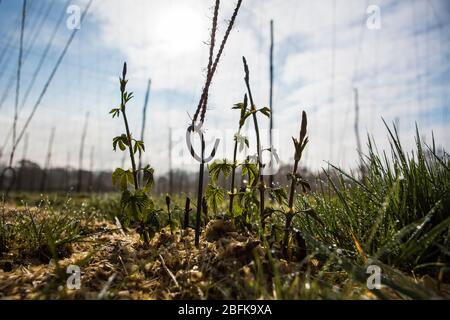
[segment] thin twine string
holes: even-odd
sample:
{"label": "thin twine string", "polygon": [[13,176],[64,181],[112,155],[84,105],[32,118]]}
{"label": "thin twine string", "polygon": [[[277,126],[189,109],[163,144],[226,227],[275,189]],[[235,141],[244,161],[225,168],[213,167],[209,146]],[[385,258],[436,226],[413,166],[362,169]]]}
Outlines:
{"label": "thin twine string", "polygon": [[[214,22],[218,17],[213,18],[213,23],[212,33],[215,33],[211,37],[212,40],[214,36],[214,43],[211,41],[210,48],[210,53],[208,65],[208,71],[206,81],[197,109],[193,118],[193,123],[197,122],[199,116],[200,114],[200,122],[203,123],[205,118],[207,104],[209,91],[213,76],[216,70],[222,54],[236,19],[239,10],[243,0],[238,0],[232,16],[229,23],[223,39],[220,46],[211,68],[209,68],[210,61],[212,61],[213,49],[211,46],[215,45],[215,38],[215,34],[217,30],[217,22],[218,21]],[[215,15],[218,14],[218,7],[221,0],[216,0],[216,4],[217,12],[215,9]]]}

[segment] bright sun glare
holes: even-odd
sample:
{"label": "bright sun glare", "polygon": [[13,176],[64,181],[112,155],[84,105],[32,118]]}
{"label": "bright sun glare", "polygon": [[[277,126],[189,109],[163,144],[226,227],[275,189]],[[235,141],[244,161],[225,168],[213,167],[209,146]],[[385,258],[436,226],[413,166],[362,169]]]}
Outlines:
{"label": "bright sun glare", "polygon": [[198,47],[199,43],[203,42],[203,34],[204,28],[201,15],[199,13],[188,7],[183,6],[181,7],[172,7],[161,14],[157,23],[157,29],[160,40],[168,49],[177,53],[191,51]]}

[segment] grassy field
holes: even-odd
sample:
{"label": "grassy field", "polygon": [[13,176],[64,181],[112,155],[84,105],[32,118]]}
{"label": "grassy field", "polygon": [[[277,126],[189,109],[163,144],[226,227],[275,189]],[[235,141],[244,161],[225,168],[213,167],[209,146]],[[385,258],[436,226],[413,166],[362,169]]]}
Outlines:
{"label": "grassy field", "polygon": [[[286,220],[290,217],[287,192],[270,190],[273,196],[266,199],[266,212],[263,230],[259,213],[258,190],[250,185],[236,195],[231,215],[229,211],[230,193],[212,192],[211,188],[220,189],[213,182],[206,194],[208,213],[202,212],[199,246],[195,247],[195,202],[191,202],[192,210],[188,228],[184,228],[185,218],[185,195],[153,196],[147,220],[129,219],[120,194],[13,194],[2,203],[0,225],[0,299],[41,299],[45,298],[96,299],[260,299],[416,299],[449,298],[450,186],[449,158],[445,152],[438,154],[433,146],[425,146],[417,137],[417,148],[411,154],[404,151],[395,132],[389,131],[393,149],[378,154],[373,140],[369,142],[370,152],[364,159],[364,175],[357,177],[332,167],[325,171],[327,179],[319,182],[320,188],[315,192],[295,192],[291,223],[285,244]],[[69,264],[79,266],[81,274],[81,288],[72,290],[67,284]],[[370,289],[368,266],[379,266],[381,288]],[[218,163],[208,166],[214,177]],[[142,226],[148,234],[144,238]]]}
{"label": "grassy field", "polygon": [[[144,151],[145,106],[140,137],[130,131],[136,125],[128,122],[137,111],[130,108],[128,103],[135,96],[128,86],[128,70],[125,62],[119,79],[120,97],[109,114],[123,131],[112,139],[112,150],[124,153],[122,168],[116,168],[111,177],[116,193],[10,193],[15,187],[14,153],[77,31],[73,32],[32,112],[21,131],[17,132],[18,110],[23,32],[25,23],[26,1],[23,2],[21,39],[17,77],[15,115],[12,129],[13,143],[8,165],[4,168],[0,185],[4,189],[3,177],[10,173],[8,190],[4,190],[0,208],[0,299],[450,299],[450,157],[445,151],[437,148],[433,137],[431,145],[424,143],[417,128],[415,150],[404,150],[395,127],[385,123],[385,132],[390,142],[390,150],[378,150],[374,138],[369,138],[366,149],[360,147],[357,116],[355,122],[360,167],[350,173],[330,164],[310,182],[304,174],[303,154],[306,148],[320,148],[309,135],[308,115],[302,110],[298,136],[292,138],[292,161],[286,184],[270,184],[262,154],[274,148],[264,149],[261,140],[262,120],[272,120],[272,107],[260,107],[252,93],[252,78],[247,60],[243,56],[243,99],[231,108],[240,115],[233,141],[234,151],[227,159],[213,160],[215,153],[206,154],[204,133],[209,91],[213,78],[242,2],[238,0],[224,29],[222,40],[217,39],[220,0],[216,0],[210,29],[209,52],[205,81],[198,106],[187,129],[187,141],[194,136],[199,139],[200,152],[187,142],[187,149],[199,163],[198,184],[190,194],[156,194],[154,187],[154,168],[141,162]],[[83,150],[88,120],[87,114],[82,137],[77,191],[81,191]],[[241,131],[247,123],[254,131],[255,141],[250,141]],[[243,160],[237,156],[245,147],[255,154]],[[50,146],[44,174],[50,164]],[[82,21],[92,1],[88,2]],[[53,129],[49,145],[53,143]]]}

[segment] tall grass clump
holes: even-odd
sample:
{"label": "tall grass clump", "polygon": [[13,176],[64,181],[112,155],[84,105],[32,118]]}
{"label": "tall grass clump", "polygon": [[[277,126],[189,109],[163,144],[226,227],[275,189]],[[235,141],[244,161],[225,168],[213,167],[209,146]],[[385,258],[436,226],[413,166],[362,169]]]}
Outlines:
{"label": "tall grass clump", "polygon": [[309,201],[324,223],[324,227],[316,221],[309,219],[305,216],[298,219],[297,226],[305,232],[328,246],[342,249],[342,253],[361,263],[366,263],[370,260],[376,260],[405,271],[440,272],[443,266],[450,261],[450,179],[449,156],[445,151],[437,152],[433,136],[432,146],[425,145],[416,129],[415,150],[409,153],[404,150],[395,127],[392,129],[386,124],[390,142],[390,151],[379,152],[373,139],[368,139],[368,153],[363,159],[365,174],[363,181],[335,166],[331,166],[332,170],[324,171],[326,179],[320,183],[321,192],[316,193],[312,199],[297,201],[297,206],[305,206],[305,201]]}
{"label": "tall grass clump", "polygon": [[5,210],[4,205],[1,210],[0,223],[0,255],[3,253],[8,251],[13,240],[13,230],[12,225],[8,223],[6,219]]}

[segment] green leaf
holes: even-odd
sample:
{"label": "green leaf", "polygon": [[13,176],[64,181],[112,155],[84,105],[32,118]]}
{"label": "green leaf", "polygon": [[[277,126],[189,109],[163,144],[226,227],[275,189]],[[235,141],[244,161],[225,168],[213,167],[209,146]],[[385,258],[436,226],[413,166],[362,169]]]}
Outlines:
{"label": "green leaf", "polygon": [[242,127],[248,117],[254,113],[252,111],[248,111],[248,113],[247,111],[243,117],[242,116],[241,123],[242,123],[241,127]]}
{"label": "green leaf", "polygon": [[246,147],[249,148],[249,141],[247,137],[242,135],[239,132],[235,134],[234,139],[238,144],[239,148],[239,152],[242,152],[244,150],[244,146],[248,146]]}
{"label": "green leaf", "polygon": [[148,188],[152,187],[154,184],[154,169],[149,166],[151,165],[148,165],[142,169],[143,171],[144,177],[145,187]]}
{"label": "green leaf", "polygon": [[301,175],[297,173],[295,175],[291,173],[290,172],[287,176],[288,180],[294,179],[294,182],[296,186],[300,185],[301,186],[304,193],[311,190],[311,187],[309,182],[301,177]]}
{"label": "green leaf", "polygon": [[304,149],[309,141],[309,139],[307,136],[303,141],[301,148],[301,152],[303,152]]}
{"label": "green leaf", "polygon": [[226,161],[228,160],[224,159],[222,160],[217,160],[212,163],[212,164],[208,165],[209,175],[210,173],[211,181],[214,183],[216,183],[221,172],[222,173],[226,179],[230,173],[232,169],[232,164]]}
{"label": "green leaf", "polygon": [[245,160],[244,163],[241,164],[242,170],[242,176],[248,175],[249,180],[248,184],[251,186],[258,175],[258,169],[256,164],[254,163],[252,163],[247,160]]}
{"label": "green leaf", "polygon": [[131,218],[135,221],[140,221],[144,220],[144,213],[145,209],[151,205],[151,201],[147,194],[143,190],[139,189],[132,192],[127,190],[122,193],[121,204],[122,207]]}
{"label": "green leaf", "polygon": [[244,106],[244,103],[240,102],[242,103],[237,103],[231,108],[233,109],[237,109],[241,110]]}
{"label": "green leaf", "polygon": [[112,181],[113,185],[115,185],[120,186],[120,187],[122,191],[127,189],[127,184],[128,186],[126,171],[121,168],[116,168],[112,175]]}
{"label": "green leaf", "polygon": [[120,115],[120,108],[114,108],[108,113],[112,114],[112,118],[117,117],[121,116]]}
{"label": "green leaf", "polygon": [[128,81],[129,80],[124,79],[120,77],[119,76],[120,88],[121,86],[121,91],[125,91],[126,85]]}
{"label": "green leaf", "polygon": [[127,136],[124,134],[121,135],[113,138],[113,150],[116,151],[117,147],[118,145],[120,149],[120,150],[124,151],[129,144]]}
{"label": "green leaf", "polygon": [[147,221],[150,228],[156,230],[154,231],[158,231],[161,227],[161,225],[159,221],[157,211],[151,211],[148,215]]}
{"label": "green leaf", "polygon": [[151,210],[147,215],[146,223],[146,229],[149,235],[150,239],[152,239],[161,228],[162,227],[160,221],[158,213],[159,212],[155,210]]}
{"label": "green leaf", "polygon": [[277,188],[269,189],[269,192],[272,196],[280,205],[284,204],[287,200],[288,197],[285,189],[280,187],[281,188]]}
{"label": "green leaf", "polygon": [[123,97],[123,98],[125,102],[126,103],[133,98],[133,92],[127,93],[129,92],[124,92]]}
{"label": "green leaf", "polygon": [[306,192],[311,190],[311,186],[310,186],[309,182],[304,179],[300,179],[300,181],[299,181],[302,187],[303,192],[306,193]]}
{"label": "green leaf", "polygon": [[134,146],[133,151],[135,154],[138,150],[139,151],[139,155],[141,155],[144,150],[145,152],[145,148],[144,143],[143,141],[136,140]]}
{"label": "green leaf", "polygon": [[118,142],[120,140],[120,136],[118,137],[114,137],[113,140],[113,150],[116,151]]}
{"label": "green leaf", "polygon": [[119,140],[118,143],[120,150],[122,151],[126,150],[126,147],[122,140]]}
{"label": "green leaf", "polygon": [[269,108],[268,107],[264,107],[264,108],[257,110],[259,111],[268,117],[270,117],[271,112]]}
{"label": "green leaf", "polygon": [[209,207],[217,214],[218,208],[218,207],[224,200],[224,194],[225,194],[224,190],[216,186],[209,184],[207,188],[205,193],[207,202]]}
{"label": "green leaf", "polygon": [[247,115],[247,95],[245,95],[243,103],[238,103],[234,105],[236,106],[231,109],[238,109],[241,111],[240,114],[239,127],[242,128],[245,122],[245,119],[252,113],[248,113]]}
{"label": "green leaf", "polygon": [[172,218],[172,219],[169,220],[168,223],[169,226],[173,233],[177,228],[178,226],[178,222],[177,220]]}
{"label": "green leaf", "polygon": [[265,207],[263,217],[263,221],[270,217],[270,215],[271,217],[274,213],[279,212],[273,208],[269,207]]}
{"label": "green leaf", "polygon": [[239,202],[242,207],[247,209],[248,210],[252,210],[256,212],[258,210],[259,204],[256,189],[252,188],[254,189],[247,188],[244,192],[239,192]]}
{"label": "green leaf", "polygon": [[130,184],[134,184],[134,177],[133,173],[131,169],[125,171],[128,183]]}
{"label": "green leaf", "polygon": [[122,142],[127,146],[130,146],[130,141],[127,136],[126,134],[122,134],[121,137]]}

